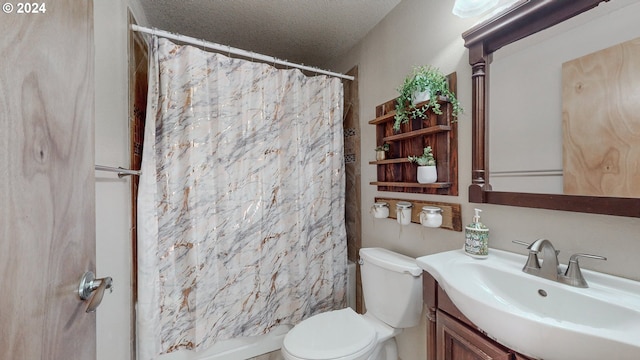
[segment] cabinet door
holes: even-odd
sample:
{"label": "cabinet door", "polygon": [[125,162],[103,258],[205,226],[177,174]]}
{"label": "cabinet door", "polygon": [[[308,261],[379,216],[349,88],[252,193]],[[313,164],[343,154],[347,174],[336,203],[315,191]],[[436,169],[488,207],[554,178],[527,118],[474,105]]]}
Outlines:
{"label": "cabinet door", "polygon": [[441,311],[437,311],[437,360],[510,360],[512,356],[508,350],[503,348],[462,324]]}

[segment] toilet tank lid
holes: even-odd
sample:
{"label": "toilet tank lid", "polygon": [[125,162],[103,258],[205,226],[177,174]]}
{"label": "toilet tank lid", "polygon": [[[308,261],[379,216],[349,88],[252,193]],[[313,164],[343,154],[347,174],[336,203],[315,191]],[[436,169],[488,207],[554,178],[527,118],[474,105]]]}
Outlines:
{"label": "toilet tank lid", "polygon": [[422,273],[422,269],[417,264],[415,259],[383,248],[361,248],[359,252],[360,256],[363,261],[368,261],[383,268],[402,273],[408,273],[414,276],[420,276]]}

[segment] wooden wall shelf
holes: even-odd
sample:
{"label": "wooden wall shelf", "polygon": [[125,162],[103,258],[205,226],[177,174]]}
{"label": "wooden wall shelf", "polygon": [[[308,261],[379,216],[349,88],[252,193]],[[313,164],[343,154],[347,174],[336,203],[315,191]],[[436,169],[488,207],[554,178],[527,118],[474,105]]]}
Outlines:
{"label": "wooden wall shelf", "polygon": [[388,159],[376,161],[370,161],[369,164],[375,165],[390,164],[405,163],[409,163],[409,162],[408,158],[396,158],[394,159]]}
{"label": "wooden wall shelf", "polygon": [[[384,113],[381,115],[376,114],[376,118],[368,122],[369,124],[376,125],[394,120],[395,114],[395,107],[395,98],[390,105],[390,107],[386,107]],[[438,101],[441,105],[448,102],[445,97],[439,97]],[[420,107],[428,103],[428,101],[418,103],[417,107]],[[389,102],[382,104],[385,105],[389,103]],[[456,75],[454,74],[448,76]]]}
{"label": "wooden wall shelf", "polygon": [[[391,110],[378,117],[375,119],[369,121],[369,124],[376,125],[385,123],[390,121],[394,119],[395,115],[395,110]],[[395,101],[394,99],[394,103],[395,105]]]}
{"label": "wooden wall shelf", "polygon": [[450,131],[452,126],[442,125],[437,125],[429,127],[418,130],[410,131],[406,133],[401,133],[394,135],[388,136],[383,138],[383,142],[391,142],[411,139],[416,137],[444,132]]}
{"label": "wooden wall shelf", "polygon": [[[376,145],[387,143],[391,146],[387,154],[387,159],[379,161],[372,161],[368,163],[377,166],[377,180],[369,183],[378,187],[378,191],[387,191],[432,194],[449,195],[458,196],[457,141],[457,122],[454,121],[452,104],[445,97],[438,97],[438,102],[443,114],[438,115],[429,110],[424,118],[411,118],[407,124],[402,124],[398,133],[393,129],[396,100],[390,100],[376,107],[376,118],[368,122],[376,127]],[[437,182],[432,184],[418,184],[417,179],[417,165],[410,163],[406,157],[422,154],[425,146],[431,146],[436,160],[438,175]],[[455,94],[457,78],[455,72],[447,76],[449,83],[449,87]],[[423,101],[418,107],[427,103]]]}
{"label": "wooden wall shelf", "polygon": [[442,209],[443,222],[440,228],[462,232],[461,205],[452,203],[428,201],[387,198],[376,197],[374,202],[385,202],[389,204],[389,218],[396,219],[396,203],[399,201],[405,201],[413,204],[412,211],[411,222],[414,223],[420,224],[420,214],[423,206],[434,206]]}
{"label": "wooden wall shelf", "polygon": [[370,182],[371,185],[383,186],[398,187],[405,187],[428,188],[437,188],[439,189],[451,187],[452,183],[435,182],[437,183],[422,184],[415,182]]}

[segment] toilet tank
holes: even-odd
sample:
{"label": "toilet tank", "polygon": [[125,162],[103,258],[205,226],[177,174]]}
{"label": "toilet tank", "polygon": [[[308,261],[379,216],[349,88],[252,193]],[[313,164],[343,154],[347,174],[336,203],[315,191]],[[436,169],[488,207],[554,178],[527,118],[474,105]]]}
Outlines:
{"label": "toilet tank", "polygon": [[372,315],[395,328],[406,328],[415,326],[419,324],[423,305],[422,294],[422,269],[416,264],[415,259],[386,249],[378,248],[362,248],[359,253],[360,258],[362,285],[365,305],[367,313]]}

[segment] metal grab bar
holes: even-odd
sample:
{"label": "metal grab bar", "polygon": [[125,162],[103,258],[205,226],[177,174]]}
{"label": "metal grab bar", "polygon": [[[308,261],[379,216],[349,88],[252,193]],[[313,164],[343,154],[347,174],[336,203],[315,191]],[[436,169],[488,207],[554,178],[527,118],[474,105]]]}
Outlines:
{"label": "metal grab bar", "polygon": [[114,172],[118,173],[118,177],[121,178],[125,176],[135,175],[137,176],[141,175],[141,171],[137,170],[132,170],[119,167],[118,168],[99,165],[95,165],[95,170],[100,171]]}

